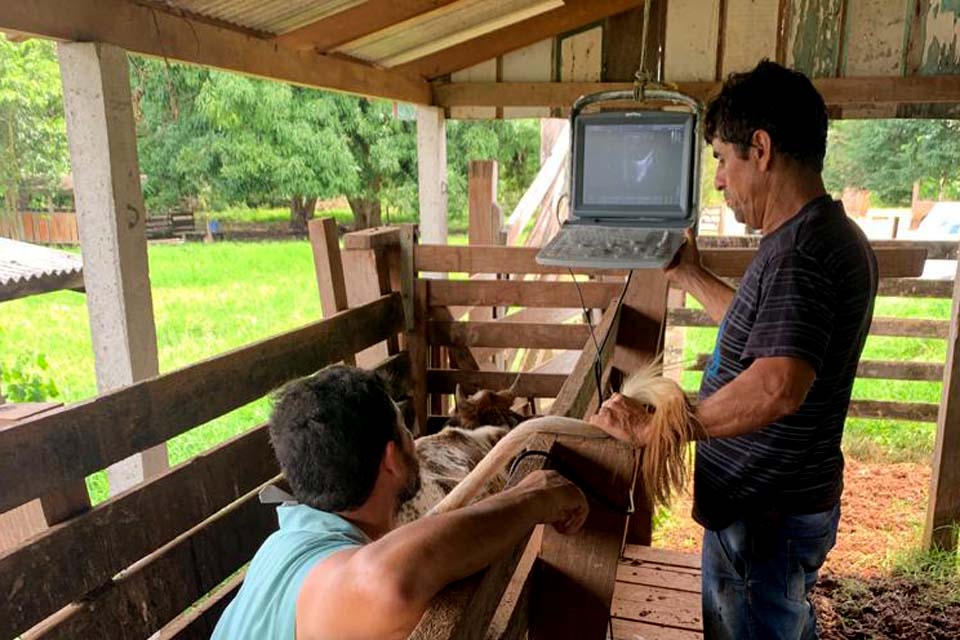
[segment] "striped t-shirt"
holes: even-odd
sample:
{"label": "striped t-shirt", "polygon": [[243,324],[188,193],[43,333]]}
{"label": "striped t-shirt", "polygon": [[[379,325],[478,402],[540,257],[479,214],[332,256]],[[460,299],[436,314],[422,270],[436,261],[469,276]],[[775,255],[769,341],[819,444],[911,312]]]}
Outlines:
{"label": "striped t-shirt", "polygon": [[717,531],[742,518],[769,513],[800,514],[829,510],[838,502],[842,491],[843,458],[840,443],[856,370],[872,318],[878,280],[876,259],[865,236],[845,214],[840,203],[825,195],[806,204],[794,218],[763,238],[721,323],[712,360],[702,378],[700,400],[710,396],[750,366],[755,358],[787,356],[805,359],[816,370],[816,379],[797,412],[750,434],[732,438],[714,439],[697,443],[693,516],[701,525]]}

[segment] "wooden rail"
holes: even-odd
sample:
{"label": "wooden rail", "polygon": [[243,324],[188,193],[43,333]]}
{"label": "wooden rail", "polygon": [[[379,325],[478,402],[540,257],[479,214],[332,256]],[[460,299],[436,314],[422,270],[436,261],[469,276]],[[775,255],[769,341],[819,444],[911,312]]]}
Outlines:
{"label": "wooden rail", "polygon": [[[416,270],[432,272],[495,273],[570,274],[570,269],[541,265],[536,263],[537,247],[467,246],[432,245],[418,245],[415,254]],[[881,277],[888,278],[916,277],[921,274],[926,257],[926,249],[918,248],[901,249],[882,247],[875,249]],[[701,253],[705,267],[722,277],[740,277],[756,253],[756,249],[705,249]],[[574,272],[585,274],[624,275],[626,270],[603,270],[576,268]]]}
{"label": "wooden rail", "polygon": [[[277,523],[273,507],[259,504],[256,495],[260,486],[278,480],[278,466],[269,443],[266,425],[261,425],[228,441],[127,492],[111,498],[87,512],[43,532],[0,557],[0,582],[15,589],[6,600],[0,616],[0,637],[49,638],[99,637],[147,637],[163,628],[162,638],[208,638],[219,614],[240,585],[236,578],[213,596],[206,596],[247,562]],[[388,374],[403,376],[410,367],[405,353],[387,359],[376,368]],[[400,305],[392,296],[385,301],[344,315],[348,320]],[[74,414],[82,421],[87,410],[82,403],[62,412],[64,421]],[[378,340],[398,321],[387,316],[383,330],[367,337]],[[184,370],[158,377],[154,382],[177,381]],[[202,607],[190,610],[195,601],[205,597]],[[324,321],[342,330],[341,320]],[[335,347],[330,358],[337,358],[340,347]],[[255,352],[263,343],[248,347]]]}
{"label": "wooden rail", "polygon": [[400,296],[392,294],[325,320],[187,367],[24,422],[0,431],[0,513],[35,498],[58,490],[72,480],[80,479],[128,456],[161,443],[189,429],[257,399],[285,381],[314,371],[382,340],[403,326]]}

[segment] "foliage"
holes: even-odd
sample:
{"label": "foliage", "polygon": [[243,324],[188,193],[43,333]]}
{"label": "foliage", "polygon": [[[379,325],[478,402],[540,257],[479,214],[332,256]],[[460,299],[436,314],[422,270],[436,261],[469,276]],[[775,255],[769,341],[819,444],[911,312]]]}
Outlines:
{"label": "foliage", "polygon": [[42,353],[18,353],[11,364],[0,364],[0,391],[7,400],[13,402],[40,402],[55,398],[60,395],[56,385],[53,380],[48,377],[50,368],[46,358]]}
{"label": "foliage", "polygon": [[928,199],[960,199],[960,122],[953,120],[872,120],[868,121],[840,121],[832,124],[828,136],[828,148],[824,176],[828,189],[836,193],[849,186],[866,189],[875,194],[874,205],[903,206],[910,204],[913,182],[920,181],[921,197]]}
{"label": "foliage", "polygon": [[466,121],[453,121],[447,122],[448,196],[448,209],[451,218],[465,219],[467,211],[467,167],[469,161],[495,159],[498,163],[498,200],[506,217],[510,214],[539,170],[539,150],[540,140],[538,120]]}
{"label": "foliage", "polygon": [[4,209],[9,212],[26,205],[46,206],[59,194],[60,178],[68,172],[69,165],[60,77],[54,44],[48,41],[32,40],[17,44],[10,42],[0,33],[0,194],[4,199]]}
{"label": "foliage", "polygon": [[133,83],[138,106],[142,166],[148,177],[144,192],[149,206],[156,208],[176,207],[192,197],[200,207],[242,203],[257,206],[298,198],[311,201],[357,190],[359,179],[345,137],[339,129],[337,106],[328,94],[280,83],[251,79],[233,74],[169,65],[156,61],[134,58]]}

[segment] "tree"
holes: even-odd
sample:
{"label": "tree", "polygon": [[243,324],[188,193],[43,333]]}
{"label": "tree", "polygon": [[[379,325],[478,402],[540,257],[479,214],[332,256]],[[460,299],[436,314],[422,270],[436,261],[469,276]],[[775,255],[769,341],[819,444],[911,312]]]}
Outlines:
{"label": "tree", "polygon": [[449,210],[455,214],[465,212],[467,207],[467,165],[470,160],[497,159],[499,176],[498,199],[507,216],[511,212],[533,180],[539,169],[539,156],[540,140],[538,120],[464,121],[452,120],[447,125],[448,192]]}
{"label": "tree", "polygon": [[842,121],[833,123],[828,134],[828,151],[825,165],[824,176],[828,189],[837,193],[845,187],[857,187],[869,190],[876,195],[880,203],[891,205],[910,205],[913,183],[920,181],[922,194],[939,199],[960,197],[960,122],[949,120],[873,120],[869,121]]}
{"label": "tree", "polygon": [[29,40],[19,44],[11,43],[0,33],[0,159],[0,191],[3,197],[5,211],[18,223],[17,210],[30,205],[50,204],[60,189],[61,178],[69,171],[69,158],[67,146],[59,68],[53,43],[41,40]]}
{"label": "tree", "polygon": [[288,201],[291,211],[291,229],[305,233],[307,220],[312,216],[317,199],[338,195],[353,188],[357,179],[354,164],[338,122],[337,105],[322,92],[215,71],[186,69],[143,60],[136,63],[142,134],[143,163],[148,175],[148,183],[163,183],[145,190],[151,204],[169,205],[191,194],[213,206],[231,203],[261,204]]}

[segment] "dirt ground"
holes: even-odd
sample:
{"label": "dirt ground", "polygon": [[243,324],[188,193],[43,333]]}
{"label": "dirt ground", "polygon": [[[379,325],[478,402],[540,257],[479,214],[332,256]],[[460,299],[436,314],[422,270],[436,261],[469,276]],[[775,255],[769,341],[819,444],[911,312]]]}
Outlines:
{"label": "dirt ground", "polygon": [[[890,576],[889,569],[893,552],[917,546],[925,515],[931,469],[927,466],[913,463],[864,463],[848,459],[845,472],[845,489],[841,505],[842,513],[837,545],[829,555],[813,598],[818,614],[822,638],[826,640],[855,639],[960,639],[960,603],[944,604],[945,599],[935,586]],[[672,506],[670,522],[659,530],[654,541],[655,546],[690,551],[700,551],[702,529],[690,518],[691,496],[685,495]]]}

